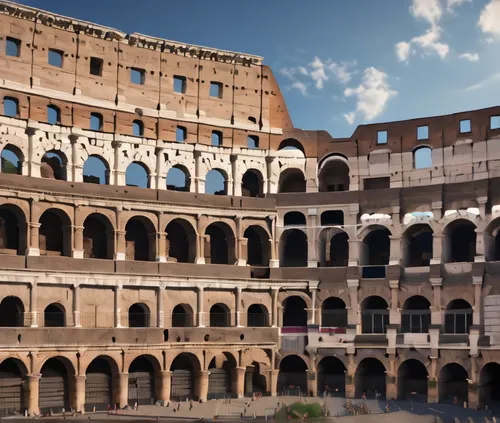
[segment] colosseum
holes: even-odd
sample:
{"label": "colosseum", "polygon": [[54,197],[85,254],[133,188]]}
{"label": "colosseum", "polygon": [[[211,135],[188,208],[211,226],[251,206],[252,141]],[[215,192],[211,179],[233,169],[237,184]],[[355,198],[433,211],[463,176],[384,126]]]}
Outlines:
{"label": "colosseum", "polygon": [[500,399],[500,107],[406,121],[360,125],[349,138],[333,138],[328,132],[295,129],[274,75],[260,57],[181,43],[105,27],[8,2],[0,1],[0,94],[3,109],[0,118],[1,173],[0,185],[0,414],[48,412],[71,408],[80,412],[134,403],[151,404],[191,398],[201,400],[252,395],[334,395],[354,397],[412,398],[430,402],[466,402],[469,407],[492,405]]}

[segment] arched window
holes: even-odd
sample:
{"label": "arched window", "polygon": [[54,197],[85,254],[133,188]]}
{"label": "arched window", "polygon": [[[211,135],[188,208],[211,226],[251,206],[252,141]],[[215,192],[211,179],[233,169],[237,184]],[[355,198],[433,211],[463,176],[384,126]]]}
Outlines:
{"label": "arched window", "polygon": [[156,252],[156,240],[148,235],[156,232],[155,228],[149,219],[142,217],[132,217],[127,223],[125,228],[126,232],[125,239],[126,237],[126,260],[147,261],[154,260]]}
{"label": "arched window", "polygon": [[268,312],[265,306],[258,304],[253,304],[248,308],[247,315],[247,327],[264,327],[269,326],[269,319]]}
{"label": "arched window", "polygon": [[67,215],[62,211],[58,209],[49,209],[42,214],[39,220],[40,225],[39,232],[39,243],[40,255],[55,256],[70,256],[72,251],[71,246],[71,232],[67,229],[71,226],[71,221]]}
{"label": "arched window", "polygon": [[287,212],[284,217],[284,226],[306,226],[306,219],[304,214],[300,212],[294,211],[290,211],[292,212]]}
{"label": "arched window", "polygon": [[307,267],[308,249],[307,237],[304,232],[298,229],[289,229],[284,232],[280,240],[280,267]]}
{"label": "arched window", "polygon": [[298,140],[289,138],[282,141],[281,142],[278,148],[279,152],[280,150],[289,151],[300,151],[304,157],[305,155],[305,151],[302,145]]}
{"label": "arched window", "polygon": [[167,190],[177,191],[184,192],[189,192],[190,188],[190,178],[189,173],[186,168],[180,165],[176,165],[169,170],[167,174],[166,182],[167,186]]}
{"label": "arched window", "polygon": [[97,213],[88,215],[84,222],[83,238],[84,258],[108,259],[113,259],[113,248],[114,232],[110,222],[105,216]]}
{"label": "arched window", "polygon": [[300,169],[290,168],[282,172],[281,173],[279,179],[279,193],[304,193],[306,190],[306,181],[303,173]]}
{"label": "arched window", "polygon": [[44,154],[41,161],[40,173],[42,178],[61,180],[66,180],[66,171],[67,161],[66,156],[61,152],[56,150],[52,150]]}
{"label": "arched window", "polygon": [[4,115],[8,117],[12,117],[16,118],[19,117],[19,100],[13,97],[4,97],[3,99],[4,111]]}
{"label": "arched window", "polygon": [[149,308],[146,304],[140,303],[136,303],[131,305],[128,312],[129,327],[150,327],[150,318],[151,316]]}
{"label": "arched window", "polygon": [[376,296],[371,296],[364,299],[361,304],[361,315],[362,333],[374,334],[377,333],[386,333],[386,327],[389,323],[389,317],[388,304],[382,297]]}
{"label": "arched window", "polygon": [[431,228],[426,224],[417,224],[410,227],[403,236],[403,264],[408,267],[414,267],[429,266],[431,260],[433,255],[433,233]]}
{"label": "arched window", "polygon": [[[330,297],[323,301],[321,309],[322,318],[321,325],[323,327],[327,327],[339,329],[344,329],[347,325],[347,311],[345,302],[341,298],[335,297]],[[345,330],[334,331],[340,333],[345,333]]]}
{"label": "arched window", "polygon": [[221,131],[212,131],[211,144],[213,146],[222,146],[223,144],[223,135]]}
{"label": "arched window", "polygon": [[403,306],[401,328],[401,332],[406,333],[427,333],[431,320],[430,302],[425,297],[416,295],[411,297],[406,300]]}
{"label": "arched window", "polygon": [[384,266],[389,264],[390,250],[390,234],[389,230],[383,227],[377,227],[369,232],[364,239],[361,248],[361,264],[364,266]]}
{"label": "arched window", "polygon": [[61,116],[59,107],[58,107],[54,105],[48,105],[47,108],[47,122],[52,125],[60,124],[61,122]]}
{"label": "arched window", "polygon": [[470,304],[466,301],[461,299],[457,299],[450,302],[447,307],[445,313],[445,333],[452,334],[462,334],[469,333],[470,327],[472,324],[472,308]]}
{"label": "arched window", "polygon": [[474,224],[468,220],[464,219],[459,219],[450,223],[445,227],[444,232],[445,236],[443,240],[443,260],[445,263],[464,262],[474,262],[474,258],[476,254],[476,239],[477,235],[475,230],[476,228]]}
{"label": "arched window", "polygon": [[105,161],[100,157],[95,155],[91,155],[85,162],[83,168],[83,182],[90,183],[106,185],[109,184],[109,167]]}
{"label": "arched window", "polygon": [[92,112],[90,115],[90,129],[93,131],[102,131],[103,129],[103,115],[100,113]]}
{"label": "arched window", "polygon": [[216,222],[209,225],[205,230],[205,234],[209,236],[209,242],[205,244],[205,262],[208,264],[235,264],[235,248],[234,235],[231,228],[225,223],[220,222]]}
{"label": "arched window", "polygon": [[66,326],[66,322],[65,309],[61,304],[57,303],[52,303],[47,306],[44,311],[44,327],[62,327]]}
{"label": "arched window", "polygon": [[1,301],[0,306],[0,327],[20,327],[24,326],[24,306],[22,302],[18,297],[12,296],[7,296]]}
{"label": "arched window", "polygon": [[424,146],[415,149],[413,153],[414,159],[414,168],[417,169],[429,168],[432,167],[432,148]]}
{"label": "arched window", "polygon": [[26,244],[27,240],[26,233],[26,218],[23,212],[16,206],[5,204],[0,207],[0,254],[7,254],[24,255],[26,251]]}
{"label": "arched window", "polygon": [[165,231],[167,235],[167,243],[166,256],[168,262],[187,263],[194,263],[196,255],[196,232],[190,223],[183,219],[178,218],[173,220],[166,226]]}
{"label": "arched window", "polygon": [[193,327],[193,312],[191,307],[187,304],[179,304],[174,307],[172,314],[172,327]]}
{"label": "arched window", "polygon": [[259,171],[251,169],[246,171],[242,178],[242,196],[247,197],[257,197],[261,195],[263,191],[263,180],[262,176]]}
{"label": "arched window", "polygon": [[244,233],[244,237],[248,239],[247,246],[247,264],[254,266],[269,266],[269,236],[265,230],[261,227],[256,225],[252,225],[247,228]]}
{"label": "arched window", "polygon": [[304,299],[299,296],[290,296],[284,300],[283,305],[283,327],[296,327],[307,328],[307,305]]}
{"label": "arched window", "polygon": [[207,173],[205,183],[205,193],[208,194],[223,195],[227,195],[227,191],[226,178],[224,174],[220,170],[216,169],[212,169]]}
{"label": "arched window", "polygon": [[349,177],[350,170],[345,158],[338,155],[333,155],[322,160],[320,164],[318,177],[319,181],[319,192],[325,192],[346,191],[349,190],[350,175]]}
{"label": "arched window", "polygon": [[210,309],[210,327],[227,327],[231,326],[229,308],[224,304],[219,303],[213,305]]}
{"label": "arched window", "polygon": [[133,162],[127,167],[126,174],[126,186],[133,186],[143,188],[149,188],[149,175],[148,171],[146,167],[143,163],[139,162]]}
{"label": "arched window", "polygon": [[134,120],[133,123],[132,128],[133,126],[133,135],[137,137],[140,137],[144,135],[144,125],[142,121],[140,120]]}
{"label": "arched window", "polygon": [[8,174],[13,174],[22,175],[22,167],[24,159],[23,155],[20,149],[8,143],[3,149],[1,155],[1,172]]}

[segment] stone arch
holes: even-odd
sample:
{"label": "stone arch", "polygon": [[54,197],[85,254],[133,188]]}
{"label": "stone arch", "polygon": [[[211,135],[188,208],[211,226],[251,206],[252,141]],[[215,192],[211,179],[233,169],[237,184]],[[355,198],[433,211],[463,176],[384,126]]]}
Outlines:
{"label": "stone arch", "polygon": [[236,260],[235,253],[235,236],[231,227],[226,222],[214,222],[207,226],[205,230],[205,262],[212,264],[234,264]]}
{"label": "stone arch", "polygon": [[119,399],[118,394],[118,388],[119,368],[114,358],[106,355],[99,355],[92,360],[86,368],[84,373],[86,377],[85,384],[85,411],[89,412],[94,410],[105,411],[107,407],[117,403]]}
{"label": "stone arch", "polygon": [[228,352],[223,352],[219,354],[215,354],[209,362],[208,369],[209,373],[208,388],[208,399],[226,398],[231,396],[231,393],[236,395],[236,386],[232,386],[231,380],[234,380],[236,368],[238,363],[234,355]]}
{"label": "stone arch", "polygon": [[476,254],[476,224],[469,219],[463,218],[459,218],[451,221],[443,228],[443,248],[442,255],[444,263],[463,262],[473,262]]}
{"label": "stone arch", "polygon": [[110,168],[109,164],[102,156],[95,154],[90,154],[85,161],[83,165],[83,182],[87,183],[91,183],[105,185],[109,185],[110,175]]}
{"label": "stone arch", "polygon": [[439,389],[439,402],[455,403],[461,405],[468,400],[468,372],[464,367],[457,363],[450,363],[445,365],[440,369],[438,381]]}
{"label": "stone arch", "polygon": [[0,254],[7,254],[24,255],[27,247],[27,224],[25,212],[18,206],[13,204],[2,204],[0,207]]}
{"label": "stone arch", "polygon": [[290,226],[306,226],[306,219],[305,215],[301,212],[297,211],[290,211],[286,213],[285,214],[283,218],[283,224],[285,227]]}
{"label": "stone arch", "polygon": [[6,144],[3,148],[1,152],[0,159],[1,172],[5,174],[12,174],[23,175],[24,155],[21,149],[15,145],[11,144]]}
{"label": "stone arch", "polygon": [[358,234],[358,238],[363,240],[360,247],[360,264],[364,266],[384,266],[389,264],[390,250],[390,239],[391,233],[389,229],[381,225],[372,225],[365,228],[360,232]]}
{"label": "stone arch", "polygon": [[188,304],[177,304],[172,311],[172,327],[194,327],[194,315],[192,307]]}
{"label": "stone arch", "polygon": [[62,151],[53,149],[46,152],[41,159],[40,174],[42,178],[61,180],[67,180],[67,172],[68,160],[66,156]]}
{"label": "stone arch", "polygon": [[307,311],[308,305],[304,299],[300,296],[295,295],[291,295],[286,298],[283,302],[283,322],[282,327],[307,327]]}
{"label": "stone arch", "polygon": [[48,304],[44,310],[44,327],[64,327],[67,325],[66,316],[66,312],[65,307],[61,304],[56,302],[54,303]]}
{"label": "stone arch", "polygon": [[308,365],[299,355],[291,354],[284,357],[280,360],[279,367],[278,381],[277,384],[278,393],[284,396],[287,395],[307,395],[307,373]]}
{"label": "stone arch", "polygon": [[428,329],[431,322],[431,309],[430,311],[431,303],[426,297],[419,295],[415,295],[406,299],[402,307],[401,326],[401,332],[406,333],[428,333]]}
{"label": "stone arch", "polygon": [[230,310],[228,306],[222,303],[217,303],[211,306],[209,315],[210,321],[210,327],[231,327],[231,315]]}
{"label": "stone arch", "polygon": [[264,180],[262,174],[259,170],[255,169],[248,169],[243,175],[241,184],[242,196],[247,197],[262,197],[264,192]]}
{"label": "stone arch", "polygon": [[485,257],[486,261],[500,261],[500,216],[491,221],[485,229],[484,240],[485,246],[484,244]]}
{"label": "stone arch", "polygon": [[137,215],[129,218],[125,226],[126,236],[125,234],[126,248],[126,260],[149,261],[154,261],[156,257],[156,228],[152,221],[146,216]]}
{"label": "stone arch", "polygon": [[171,376],[171,394],[170,398],[174,401],[184,401],[188,399],[197,399],[195,386],[201,370],[201,365],[197,356],[189,352],[185,352],[177,355],[172,361],[170,366]]}
{"label": "stone arch", "polygon": [[150,188],[150,175],[151,173],[147,165],[142,162],[138,161],[133,161],[127,166],[125,178],[126,178],[126,186],[134,186],[142,188]]}
{"label": "stone arch", "polygon": [[345,396],[345,388],[346,368],[343,362],[339,358],[332,356],[322,358],[318,363],[317,368],[317,390],[318,394],[324,393],[324,396],[334,396],[344,398]]}
{"label": "stone arch", "polygon": [[385,399],[386,393],[386,369],[382,362],[375,358],[371,357],[366,357],[357,366],[354,378],[355,380],[355,397],[360,398],[364,397],[369,398],[377,398],[377,393],[379,394],[381,399]]}
{"label": "stone arch", "polygon": [[42,365],[40,370],[41,376],[39,383],[39,407],[41,413],[45,413],[51,410],[54,412],[61,412],[63,408],[69,411],[70,405],[70,398],[69,394],[74,388],[74,376],[76,372],[74,365],[68,358],[61,356],[55,356],[47,359]]}
{"label": "stone arch", "polygon": [[271,247],[269,234],[261,225],[250,225],[245,230],[243,235],[247,240],[247,264],[254,266],[269,266],[270,254],[270,249]]}
{"label": "stone arch", "polygon": [[197,237],[196,232],[191,223],[184,219],[181,218],[177,218],[170,221],[165,228],[166,236],[166,253],[165,253],[168,262],[173,261],[180,263],[194,263],[196,258],[196,247]]}
{"label": "stone arch", "polygon": [[25,364],[20,360],[14,357],[8,357],[0,361],[0,386],[2,386],[2,401],[0,401],[0,415],[4,416],[14,414],[21,415],[28,406],[28,396],[24,387],[24,385],[27,381],[28,370]]}
{"label": "stone arch", "polygon": [[347,233],[341,229],[337,228],[325,228],[319,233],[318,238],[320,251],[319,254],[319,259],[320,267],[343,267],[348,266],[349,256],[349,237]]}
{"label": "stone arch", "polygon": [[248,307],[247,312],[247,327],[265,327],[269,326],[269,313],[267,309],[264,305],[260,304],[253,304]]}
{"label": "stone arch", "polygon": [[302,230],[296,229],[290,229],[283,232],[281,236],[279,245],[280,253],[280,267],[307,267],[308,255],[308,242],[306,234]]}
{"label": "stone arch", "polygon": [[469,333],[470,327],[472,324],[472,306],[465,299],[456,299],[449,302],[445,312],[445,326],[444,324],[445,333],[460,334]]}
{"label": "stone arch", "polygon": [[305,151],[303,145],[297,140],[292,138],[288,138],[286,139],[281,141],[278,148],[278,151],[288,150],[289,151],[297,150],[301,152],[304,157],[305,155]]}
{"label": "stone arch", "polygon": [[306,193],[306,180],[303,171],[297,168],[287,168],[280,173],[278,185],[278,193]]}
{"label": "stone arch", "polygon": [[423,169],[432,167],[432,147],[425,145],[421,145],[413,150],[413,165],[414,169]]}
{"label": "stone arch", "polygon": [[132,360],[128,368],[129,378],[128,401],[129,404],[133,404],[136,402],[141,405],[151,405],[155,403],[157,396],[156,385],[155,380],[159,377],[161,370],[161,366],[157,358],[149,354],[142,354],[144,355],[139,355]]}
{"label": "stone arch", "polygon": [[5,296],[0,303],[0,327],[24,327],[24,315],[25,309],[24,305],[22,301],[19,297],[13,296]]}
{"label": "stone arch", "polygon": [[389,315],[388,304],[386,300],[379,296],[367,296],[360,304],[362,333],[386,333],[386,327],[389,323]]}
{"label": "stone arch", "polygon": [[132,328],[133,327],[150,327],[151,319],[151,312],[149,308],[146,304],[142,303],[134,303],[129,307],[128,312],[128,326]]}
{"label": "stone arch", "polygon": [[347,328],[348,319],[347,308],[345,302],[341,298],[332,296],[324,300],[321,305],[321,326],[325,327],[340,328]]}
{"label": "stone arch", "polygon": [[318,182],[319,192],[347,191],[349,190],[350,176],[350,170],[348,162],[346,158],[337,154],[332,154],[322,159],[318,166]]}
{"label": "stone arch", "polygon": [[398,375],[397,379],[398,383],[398,399],[403,400],[413,400],[427,402],[428,380],[428,373],[424,364],[419,360],[411,358],[406,360],[398,366]]}
{"label": "stone arch", "polygon": [[85,219],[83,223],[83,242],[84,256],[85,258],[108,259],[113,259],[114,251],[114,228],[108,217],[100,213],[90,213]]}
{"label": "stone arch", "polygon": [[207,172],[205,179],[205,194],[224,195],[228,195],[228,176],[226,172],[222,169],[218,168],[213,168]]}
{"label": "stone arch", "polygon": [[421,223],[419,224],[414,224],[407,228],[402,237],[403,242],[402,244],[403,262],[404,266],[409,267],[429,266],[433,255],[433,231],[429,224]]}
{"label": "stone arch", "polygon": [[170,168],[167,174],[166,180],[167,190],[170,190],[184,192],[189,192],[191,183],[191,177],[188,167],[178,164]]}
{"label": "stone arch", "polygon": [[39,218],[40,227],[39,230],[39,243],[40,255],[55,256],[66,256],[70,258],[72,250],[72,239],[71,228],[72,222],[66,212],[58,208],[47,208]]}
{"label": "stone arch", "polygon": [[489,362],[484,365],[481,370],[479,376],[479,403],[481,407],[487,406],[491,409],[498,405],[500,402],[500,364],[497,362]]}

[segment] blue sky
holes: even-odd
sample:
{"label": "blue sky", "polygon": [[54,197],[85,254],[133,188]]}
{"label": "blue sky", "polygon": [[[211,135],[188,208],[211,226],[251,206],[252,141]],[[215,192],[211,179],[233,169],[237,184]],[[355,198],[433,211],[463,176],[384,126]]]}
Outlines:
{"label": "blue sky", "polygon": [[66,1],[56,0],[25,0],[20,3],[113,27],[128,32],[136,32],[196,44],[260,55],[273,70],[280,84],[295,126],[306,129],[326,129],[335,137],[350,136],[358,124],[388,121],[444,114],[492,106],[500,104],[500,0],[254,0],[250,2],[241,0],[105,0]]}

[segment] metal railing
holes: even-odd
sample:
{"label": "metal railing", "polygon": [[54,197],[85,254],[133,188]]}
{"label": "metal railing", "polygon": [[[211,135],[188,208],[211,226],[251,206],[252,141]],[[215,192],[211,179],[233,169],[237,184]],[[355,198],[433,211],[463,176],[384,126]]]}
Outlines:
{"label": "metal railing", "polygon": [[389,323],[389,310],[363,310],[361,313],[362,333],[367,334],[379,334],[386,333],[386,327]]}
{"label": "metal railing", "polygon": [[348,318],[346,309],[333,309],[331,310],[322,310],[321,317],[321,326],[326,327],[346,327],[347,325]]}
{"label": "metal railing", "polygon": [[268,313],[247,313],[247,326],[250,327],[265,327],[269,326],[269,321],[270,321]]}
{"label": "metal railing", "polygon": [[470,327],[472,324],[472,309],[464,309],[462,310],[447,310],[445,313],[445,333],[450,334],[465,334],[469,333]]}
{"label": "metal railing", "polygon": [[427,333],[429,326],[431,323],[431,315],[430,310],[403,310],[401,317],[401,333]]}

